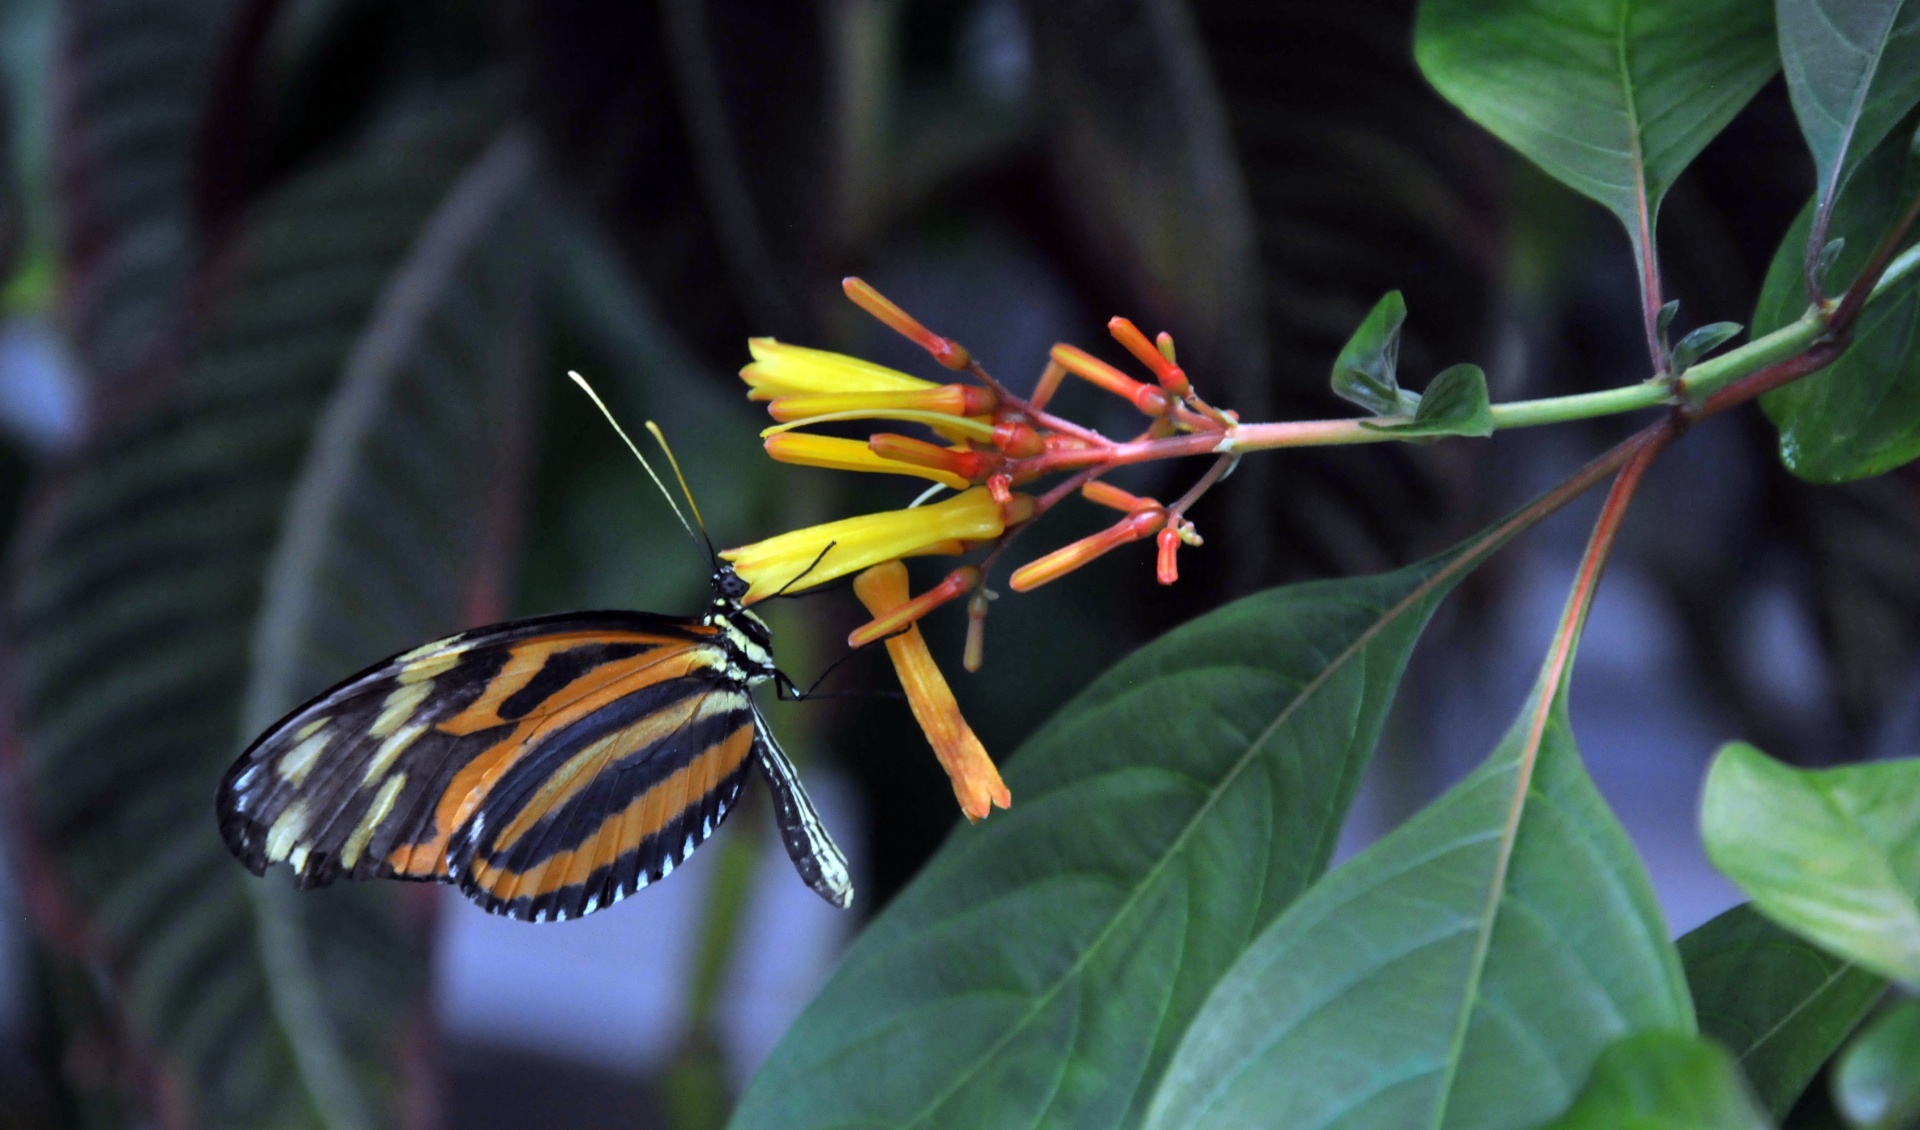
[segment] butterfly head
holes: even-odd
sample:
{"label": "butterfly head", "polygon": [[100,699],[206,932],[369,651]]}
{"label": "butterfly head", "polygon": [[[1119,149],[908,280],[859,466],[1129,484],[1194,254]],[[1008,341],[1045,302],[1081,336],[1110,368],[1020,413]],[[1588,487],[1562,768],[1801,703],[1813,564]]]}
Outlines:
{"label": "butterfly head", "polygon": [[727,564],[720,561],[712,577],[714,599],[706,618],[707,622],[722,629],[748,680],[755,683],[774,674],[770,631],[765,621],[741,602],[751,586]]}

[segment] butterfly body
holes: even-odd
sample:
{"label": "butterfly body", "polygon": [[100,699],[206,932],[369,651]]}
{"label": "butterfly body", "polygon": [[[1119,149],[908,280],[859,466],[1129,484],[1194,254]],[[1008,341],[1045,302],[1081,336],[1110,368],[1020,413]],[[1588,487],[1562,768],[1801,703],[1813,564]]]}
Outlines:
{"label": "butterfly body", "polygon": [[757,764],[770,787],[784,843],[804,881],[835,905],[847,906],[852,894],[844,858],[832,842],[749,692],[752,686],[776,677],[766,624],[738,601],[747,585],[722,564],[714,576],[715,600],[699,619],[620,611],[573,613],[504,623],[452,636],[392,657],[342,682],[284,718],[250,745],[222,780],[216,803],[222,836],[236,857],[257,875],[278,861],[291,865],[298,886],[377,878],[450,882],[489,912],[526,920],[562,920],[599,910],[671,872],[721,824]]}

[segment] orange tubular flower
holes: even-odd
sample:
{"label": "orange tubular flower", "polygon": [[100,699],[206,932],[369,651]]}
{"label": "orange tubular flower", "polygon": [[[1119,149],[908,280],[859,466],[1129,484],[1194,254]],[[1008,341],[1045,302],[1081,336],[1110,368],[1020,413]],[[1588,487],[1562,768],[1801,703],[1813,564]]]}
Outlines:
{"label": "orange tubular flower", "polygon": [[[911,708],[950,779],[959,805],[971,822],[987,817],[993,807],[1010,808],[1011,794],[981,742],[967,724],[950,689],[933,660],[917,623],[884,641]],[[867,569],[853,582],[856,594],[876,618],[883,618],[910,601],[906,568],[895,560]]]}
{"label": "orange tubular flower", "polygon": [[1160,388],[1137,381],[1079,348],[1064,343],[1055,345],[1051,351],[1051,359],[1069,372],[1111,393],[1129,401],[1145,415],[1164,416],[1170,408],[1168,393]]}
{"label": "orange tubular flower", "polygon": [[1029,591],[1079,568],[1119,546],[1151,536],[1165,524],[1166,512],[1156,507],[1135,511],[1112,527],[1058,549],[1015,570],[1008,583],[1017,592]]}
{"label": "orange tubular flower", "polygon": [[1109,321],[1109,329],[1112,336],[1155,374],[1161,385],[1171,396],[1184,397],[1192,388],[1184,372],[1170,357],[1171,337],[1162,333],[1167,345],[1163,348],[1149,342],[1141,331],[1128,319],[1116,316]]}
{"label": "orange tubular flower", "polygon": [[750,545],[724,550],[720,553],[751,586],[744,602],[752,603],[782,591],[800,591],[886,561],[922,553],[946,543],[983,541],[999,537],[1008,524],[1024,521],[1033,514],[1032,498],[1015,494],[1007,504],[996,502],[985,488],[971,488],[944,502],[927,506],[869,514],[791,531]]}

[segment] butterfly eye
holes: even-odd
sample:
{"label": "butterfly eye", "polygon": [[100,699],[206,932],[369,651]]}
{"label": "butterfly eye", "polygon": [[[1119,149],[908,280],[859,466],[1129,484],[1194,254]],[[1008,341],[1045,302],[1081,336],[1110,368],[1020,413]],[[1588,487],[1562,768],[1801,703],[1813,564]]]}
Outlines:
{"label": "butterfly eye", "polygon": [[713,585],[718,592],[727,599],[737,601],[749,591],[750,585],[729,567],[723,567],[713,575]]}

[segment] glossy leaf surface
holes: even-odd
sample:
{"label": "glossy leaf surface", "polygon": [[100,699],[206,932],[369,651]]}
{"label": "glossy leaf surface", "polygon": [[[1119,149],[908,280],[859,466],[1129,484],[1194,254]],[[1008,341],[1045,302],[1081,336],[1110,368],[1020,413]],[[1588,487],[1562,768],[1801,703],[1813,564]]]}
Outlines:
{"label": "glossy leaf surface", "polygon": [[1450,101],[1558,180],[1610,209],[1625,224],[1642,264],[1652,256],[1654,222],[1663,196],[1685,167],[1767,81],[1778,66],[1772,7],[1766,0],[1573,0],[1545,5],[1519,0],[1428,0],[1420,6],[1415,39],[1416,58],[1429,79]]}
{"label": "glossy leaf surface", "polygon": [[1889,761],[1823,770],[1799,770],[1776,761],[1745,743],[1730,743],[1717,754],[1708,774],[1702,806],[1703,837],[1711,861],[1751,897],[1757,910],[1836,955],[1891,978],[1920,985],[1920,760]]}
{"label": "glossy leaf surface", "polygon": [[1639,858],[1582,767],[1560,696],[1541,686],[1490,758],[1464,781],[1309,891],[1251,944],[1196,1017],[1156,1097],[1147,1124],[1153,1130],[1212,1130],[1248,1126],[1515,1128],[1534,1126],[1566,1110],[1603,1050],[1620,1036],[1653,1028],[1692,1032],[1694,1020],[1678,960]]}
{"label": "glossy leaf surface", "polygon": [[1246,942],[1324,870],[1411,647],[1438,600],[1494,542],[1384,575],[1285,587],[1240,601],[1176,630],[1119,663],[1043,728],[1006,766],[1015,806],[955,835],[908,889],[865,931],[827,987],[784,1037],[743,1098],[735,1127],[918,1126],[1113,1126],[1133,1122],[1186,1023]]}
{"label": "glossy leaf surface", "polygon": [[1910,0],[1779,0],[1777,6],[1782,64],[1795,112],[1817,168],[1816,205],[1826,206],[1843,192],[1848,177],[1920,98],[1920,4]]}
{"label": "glossy leaf surface", "polygon": [[1833,1077],[1833,1096],[1841,1112],[1857,1130],[1901,1130],[1920,1118],[1920,1004],[1910,999],[1897,1003],[1876,1019],[1846,1051]]}
{"label": "glossy leaf surface", "polygon": [[1366,426],[1411,437],[1452,436],[1484,437],[1493,434],[1494,424],[1484,371],[1474,364],[1458,364],[1442,370],[1418,397],[1418,403],[1411,421],[1396,424],[1365,422]]}
{"label": "glossy leaf surface", "polygon": [[[1911,281],[1882,296],[1862,311],[1848,351],[1828,368],[1764,396],[1762,406],[1780,432],[1780,458],[1792,473],[1815,482],[1832,483],[1878,475],[1920,456],[1920,286]],[[1825,286],[1835,294],[1852,282],[1920,186],[1920,164],[1905,141],[1911,120],[1873,154],[1853,177],[1832,218],[1830,237],[1846,240],[1829,269]],[[1754,316],[1754,336],[1760,336],[1800,318],[1808,304],[1802,266],[1815,208],[1811,201],[1784,237],[1772,261]]]}
{"label": "glossy leaf surface", "polygon": [[1809,1083],[1884,993],[1884,979],[1830,955],[1742,904],[1681,937],[1678,944],[1702,1033],[1726,1047],[1734,1056],[1764,1108],[1775,1118],[1784,1118]]}
{"label": "glossy leaf surface", "polygon": [[1419,395],[1400,389],[1397,378],[1400,338],[1407,308],[1399,291],[1392,291],[1379,300],[1340,352],[1333,367],[1332,388],[1337,395],[1377,415],[1410,416],[1416,412],[1421,399]]}
{"label": "glossy leaf surface", "polygon": [[1695,1036],[1655,1031],[1627,1037],[1605,1050],[1574,1107],[1543,1130],[1768,1130],[1768,1125],[1729,1054],[1711,1041]]}

